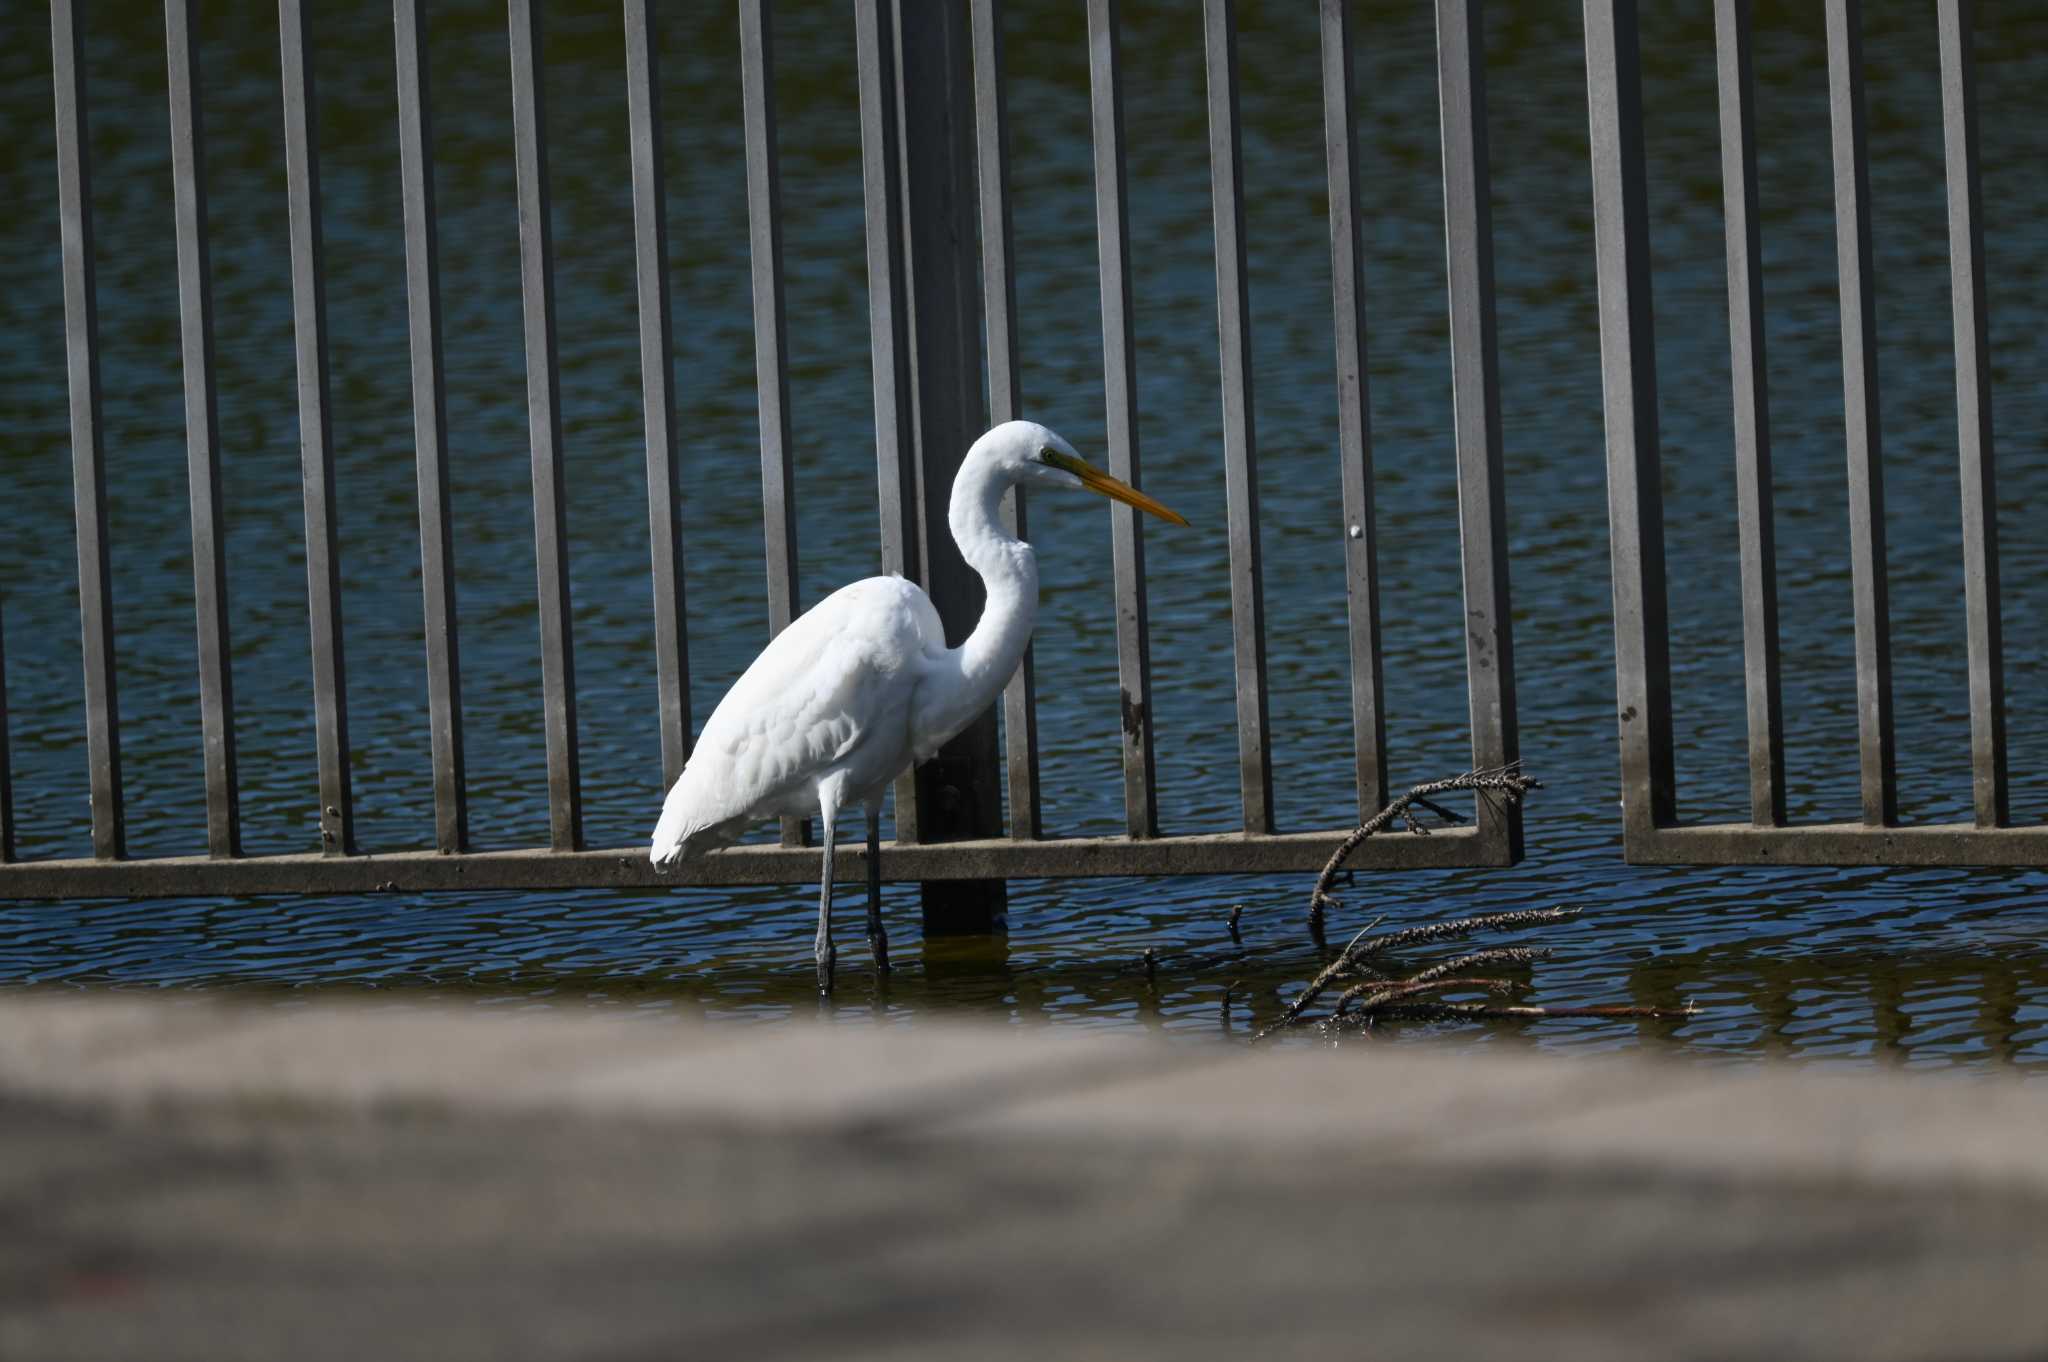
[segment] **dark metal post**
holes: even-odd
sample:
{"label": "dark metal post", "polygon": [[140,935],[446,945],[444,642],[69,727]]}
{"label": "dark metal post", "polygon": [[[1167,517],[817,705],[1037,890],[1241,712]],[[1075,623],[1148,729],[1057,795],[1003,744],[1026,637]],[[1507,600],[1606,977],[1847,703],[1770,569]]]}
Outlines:
{"label": "dark metal post", "polygon": [[[936,605],[952,647],[964,642],[983,610],[984,592],[952,539],[946,512],[954,478],[968,448],[985,427],[979,356],[982,323],[976,213],[974,93],[969,15],[965,7],[942,0],[892,0],[896,60],[893,87],[901,160],[903,253],[910,305],[905,316],[910,399],[906,422],[918,496],[916,537],[919,577]],[[916,772],[920,841],[935,842],[1002,836],[1000,772],[996,718],[991,708]],[[925,933],[929,935],[990,932],[1004,926],[1007,893],[1003,880],[924,882],[922,894]]]}

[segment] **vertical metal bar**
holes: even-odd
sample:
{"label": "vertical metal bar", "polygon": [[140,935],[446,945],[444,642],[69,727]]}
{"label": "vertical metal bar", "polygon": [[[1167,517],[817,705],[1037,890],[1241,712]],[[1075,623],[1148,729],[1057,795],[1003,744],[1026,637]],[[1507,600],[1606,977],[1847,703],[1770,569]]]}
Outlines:
{"label": "vertical metal bar", "polygon": [[319,225],[319,142],[313,121],[313,51],[305,26],[304,0],[279,0],[279,34],[285,79],[285,174],[291,219],[291,318],[299,378],[299,479],[305,502],[305,582],[313,642],[313,731],[319,757],[319,843],[329,856],[346,856],[356,849],[356,824],[348,771],[348,664],[342,643],[342,570],[334,504],[334,433],[328,395],[328,292]]}
{"label": "vertical metal bar", "polygon": [[1827,0],[1826,16],[1848,472],[1850,537],[1855,621],[1862,815],[1866,825],[1890,825],[1898,819],[1878,378],[1878,365],[1859,0]]}
{"label": "vertical metal bar", "polygon": [[[1437,18],[1455,433],[1457,454],[1469,705],[1474,768],[1501,767],[1519,759],[1498,375],[1483,40],[1479,0],[1437,0]],[[1476,818],[1480,835],[1508,861],[1519,860],[1523,849],[1519,809],[1481,798]]]}
{"label": "vertical metal bar", "polygon": [[1957,384],[1959,452],[1969,662],[1974,816],[1980,827],[2001,827],[2009,816],[1996,493],[1973,44],[1973,0],[1940,0],[1938,7]]}
{"label": "vertical metal bar", "polygon": [[1364,277],[1353,86],[1353,52],[1348,0],[1320,0],[1323,111],[1329,197],[1337,388],[1354,751],[1359,821],[1363,823],[1385,806],[1387,793],[1376,529],[1373,487]]}
{"label": "vertical metal bar", "polygon": [[884,570],[915,579],[921,575],[916,540],[916,501],[910,417],[909,282],[903,251],[900,127],[896,113],[895,37],[889,0],[857,0],[855,7],[873,384]]}
{"label": "vertical metal bar", "polygon": [[[1007,117],[1004,86],[1001,0],[972,0],[978,180],[990,415],[992,425],[1019,418],[1022,402],[1018,357],[1012,219],[1009,183]],[[1033,653],[1027,646],[1021,666],[1004,691],[1005,762],[1012,838],[1036,839],[1042,834]],[[1029,537],[1024,490],[1014,486],[1002,503],[1005,528],[1020,538]]]}
{"label": "vertical metal bar", "polygon": [[[894,15],[891,0],[856,0],[855,11],[871,344],[882,570],[920,581],[916,470],[910,418],[912,407],[908,320],[910,284],[903,249],[901,162]],[[922,839],[915,776],[907,772],[895,783],[895,840],[912,843]]]}
{"label": "vertical metal bar", "polygon": [[102,432],[95,275],[83,44],[73,0],[52,0],[53,67],[74,495],[94,856],[105,860],[125,855],[125,825],[120,761],[118,700]]}
{"label": "vertical metal bar", "polygon": [[1636,845],[1676,818],[1660,460],[1636,0],[1585,0],[1585,21],[1614,611],[1624,828],[1629,845]]}
{"label": "vertical metal bar", "polygon": [[[1119,65],[1117,0],[1087,0],[1090,47],[1090,95],[1104,353],[1107,428],[1110,472],[1132,485],[1138,485],[1139,461],[1134,323],[1132,313],[1122,85]],[[1135,838],[1158,835],[1153,727],[1149,690],[1150,665],[1143,532],[1133,508],[1111,507],[1123,747],[1124,790],[1127,834]]]}
{"label": "vertical metal bar", "polygon": [[4,631],[4,601],[0,601],[0,863],[12,862],[16,857],[16,842],[15,838],[6,678]]}
{"label": "vertical metal bar", "polygon": [[188,453],[188,471],[209,855],[226,858],[240,854],[239,819],[225,545],[222,506],[202,113],[190,0],[165,0],[170,127]]}
{"label": "vertical metal bar", "polygon": [[528,403],[540,612],[551,845],[555,849],[576,849],[582,844],[579,758],[575,709],[575,689],[551,230],[546,144],[540,0],[509,0],[515,151],[517,170]]}
{"label": "vertical metal bar", "polygon": [[354,851],[343,633],[331,422],[327,330],[312,51],[301,0],[279,0],[293,291],[294,326],[319,779],[322,846],[326,854],[350,854]]}
{"label": "vertical metal bar", "polygon": [[[779,166],[774,98],[773,26],[770,0],[740,0],[741,72],[747,175],[756,371],[761,447],[762,494],[770,638],[781,632],[795,616],[797,565],[797,530],[794,510],[785,303],[784,299]],[[782,845],[795,846],[808,844],[808,819],[781,819]]]}
{"label": "vertical metal bar", "polygon": [[1740,536],[1749,775],[1753,825],[1781,826],[1786,818],[1780,660],[1767,373],[1761,279],[1760,217],[1757,190],[1750,0],[1715,0],[1719,105],[1737,496]]}
{"label": "vertical metal bar", "polygon": [[466,788],[454,563],[450,508],[442,318],[438,271],[438,232],[433,170],[431,113],[423,0],[394,0],[402,187],[404,205],[408,305],[427,670],[436,818],[436,848],[445,855],[460,852],[467,846]]}
{"label": "vertical metal bar", "polygon": [[624,0],[629,117],[633,178],[638,302],[659,706],[664,788],[675,783],[687,759],[690,745],[688,662],[673,382],[671,301],[666,262],[665,186],[662,162],[658,35],[651,0]]}
{"label": "vertical metal bar", "polygon": [[1239,112],[1235,17],[1232,0],[1203,0],[1204,37],[1217,292],[1225,472],[1230,543],[1233,649],[1243,828],[1249,834],[1273,832],[1272,791],[1250,317],[1244,234],[1244,193]]}

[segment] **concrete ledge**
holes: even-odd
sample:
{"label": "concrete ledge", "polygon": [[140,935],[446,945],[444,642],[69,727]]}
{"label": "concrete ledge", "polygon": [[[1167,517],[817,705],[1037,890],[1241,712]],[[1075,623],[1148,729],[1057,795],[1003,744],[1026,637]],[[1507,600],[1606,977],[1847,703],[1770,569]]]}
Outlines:
{"label": "concrete ledge", "polygon": [[228,1007],[193,998],[0,996],[0,1356],[29,1358],[519,1358],[727,1356],[1106,1357],[1451,1353],[1482,1357],[2041,1357],[2048,1328],[2048,1088],[2011,1081],[1761,1068],[1739,1071],[1392,1043],[1250,1052],[1209,1043],[958,1022],[729,1028],[613,1014],[356,1003]]}

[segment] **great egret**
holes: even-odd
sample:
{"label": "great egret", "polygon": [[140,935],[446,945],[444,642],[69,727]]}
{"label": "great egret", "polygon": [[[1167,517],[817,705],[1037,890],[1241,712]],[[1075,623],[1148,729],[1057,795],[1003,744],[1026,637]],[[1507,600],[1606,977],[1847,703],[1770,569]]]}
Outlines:
{"label": "great egret", "polygon": [[960,648],[947,647],[940,618],[923,589],[897,575],[868,578],[842,588],[790,624],[766,647],[717,705],[667,799],[653,836],[650,857],[659,869],[733,841],[750,826],[768,817],[820,815],[823,836],[819,918],[814,951],[821,989],[829,989],[836,955],[831,936],[835,818],[841,808],[858,802],[867,815],[868,939],[878,973],[888,969],[887,944],[879,914],[879,817],[884,794],[896,777],[959,733],[995,700],[1021,661],[1034,625],[1039,585],[1034,550],[1003,527],[998,514],[1002,494],[1013,485],[1039,483],[1088,489],[1183,526],[1188,522],[1156,500],[1086,463],[1062,437],[1035,422],[1010,421],[985,433],[970,448],[954,480],[947,519],[962,556],[985,583],[987,602],[978,624]]}

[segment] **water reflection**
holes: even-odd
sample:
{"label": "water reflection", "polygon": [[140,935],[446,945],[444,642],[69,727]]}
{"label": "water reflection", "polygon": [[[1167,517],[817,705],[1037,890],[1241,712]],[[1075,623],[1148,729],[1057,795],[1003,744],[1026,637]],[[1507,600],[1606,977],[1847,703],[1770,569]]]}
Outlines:
{"label": "water reflection", "polygon": [[[1227,910],[1087,930],[1064,917],[1040,918],[1048,887],[1022,884],[1009,936],[930,938],[878,981],[857,949],[843,952],[837,996],[820,1004],[807,969],[808,903],[764,904],[715,928],[625,895],[565,895],[546,905],[507,894],[407,910],[376,899],[179,906],[117,903],[0,911],[10,980],[42,987],[97,985],[288,993],[306,985],[400,996],[451,993],[480,1002],[626,1010],[662,1019],[716,1017],[759,1023],[819,1015],[839,1024],[892,1024],[938,1007],[1019,1021],[1148,1029],[1179,1037],[1246,1037],[1278,1016],[1287,998],[1326,961],[1290,896],[1253,896],[1238,942],[1227,933]],[[1385,1024],[1363,1043],[1417,1040],[1595,1049],[1652,1046],[1715,1061],[1753,1055],[1903,1065],[2048,1067],[2048,961],[2038,909],[2015,911],[1984,939],[1958,918],[1863,916],[1821,925],[1789,917],[1782,932],[1674,904],[1663,914],[1601,910],[1514,940],[1553,947],[1552,958],[1513,973],[1531,986],[1516,999],[1553,1007],[1620,1002],[1671,1010],[1693,1004],[1694,1016],[1602,1021],[1563,1019],[1473,1027]],[[901,940],[913,940],[914,904],[900,895],[889,913]],[[1389,923],[1429,917],[1390,905]]]}

